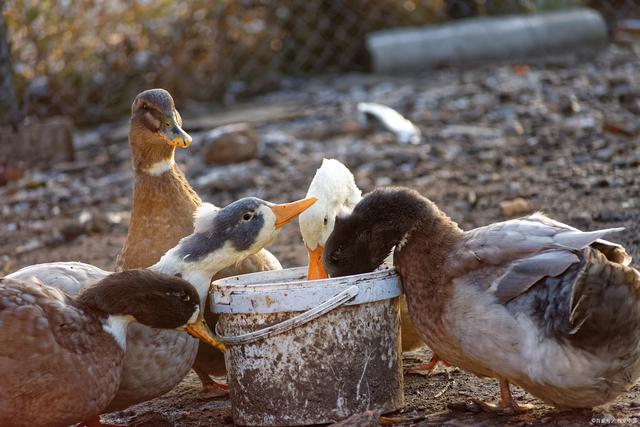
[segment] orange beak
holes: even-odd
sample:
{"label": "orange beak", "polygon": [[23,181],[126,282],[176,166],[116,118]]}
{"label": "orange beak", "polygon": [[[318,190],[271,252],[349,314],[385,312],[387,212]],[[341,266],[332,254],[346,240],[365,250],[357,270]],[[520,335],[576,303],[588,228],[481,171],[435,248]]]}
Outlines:
{"label": "orange beak", "polygon": [[171,146],[175,147],[186,148],[191,144],[192,140],[191,136],[184,131],[178,124],[175,118],[171,118],[165,126],[163,126],[162,133],[166,139],[166,143]]}
{"label": "orange beak", "polygon": [[271,208],[276,217],[275,227],[277,229],[288,223],[297,217],[301,213],[313,205],[317,201],[317,197],[311,197],[302,199],[291,203],[281,204],[271,206]]}
{"label": "orange beak", "polygon": [[186,332],[192,336],[201,340],[213,347],[223,352],[225,351],[225,347],[223,343],[219,341],[211,331],[203,317],[200,317],[197,321],[193,323],[186,326]]}
{"label": "orange beak", "polygon": [[307,280],[315,280],[328,278],[328,276],[324,269],[322,261],[323,250],[322,246],[318,244],[315,250],[311,250],[307,245],[307,249],[309,257],[309,263],[308,267]]}

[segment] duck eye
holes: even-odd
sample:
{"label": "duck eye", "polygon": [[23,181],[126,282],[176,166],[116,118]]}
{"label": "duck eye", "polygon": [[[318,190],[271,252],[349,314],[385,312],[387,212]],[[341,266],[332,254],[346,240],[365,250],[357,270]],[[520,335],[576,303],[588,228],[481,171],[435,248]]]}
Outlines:
{"label": "duck eye", "polygon": [[174,296],[179,298],[182,300],[187,302],[191,300],[189,293],[178,291],[176,292],[166,292],[166,295],[170,296]]}
{"label": "duck eye", "polygon": [[332,252],[332,253],[330,256],[330,261],[333,262],[337,262],[340,260],[341,252],[341,248],[339,248]]}
{"label": "duck eye", "polygon": [[250,221],[254,216],[254,214],[250,212],[248,212],[243,215],[243,220],[246,221]]}
{"label": "duck eye", "polygon": [[147,109],[148,111],[148,105],[145,103],[143,103],[141,108],[146,111]]}
{"label": "duck eye", "polygon": [[329,217],[325,216],[323,222],[325,226],[328,224],[328,218]]}

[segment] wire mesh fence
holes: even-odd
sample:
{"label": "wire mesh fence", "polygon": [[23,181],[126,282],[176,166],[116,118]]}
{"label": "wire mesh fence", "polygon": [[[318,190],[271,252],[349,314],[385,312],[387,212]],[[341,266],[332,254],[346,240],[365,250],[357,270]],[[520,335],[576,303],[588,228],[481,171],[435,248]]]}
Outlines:
{"label": "wire mesh fence", "polygon": [[[204,0],[169,1],[125,0],[98,2],[91,0],[6,0],[3,11],[9,49],[4,49],[0,39],[0,60],[3,64],[0,101],[4,120],[22,115],[48,116],[61,114],[71,116],[77,124],[88,124],[116,119],[125,114],[134,95],[144,88],[159,86],[169,89],[179,100],[186,98],[215,103],[232,101],[238,95],[252,93],[271,87],[284,76],[341,71],[368,71],[370,62],[365,45],[365,35],[373,31],[398,27],[437,24],[451,20],[476,16],[540,12],[577,6],[591,7],[600,11],[612,28],[619,18],[640,17],[640,4],[633,0],[319,0],[230,0],[215,2]],[[5,72],[9,63],[13,73]]]}

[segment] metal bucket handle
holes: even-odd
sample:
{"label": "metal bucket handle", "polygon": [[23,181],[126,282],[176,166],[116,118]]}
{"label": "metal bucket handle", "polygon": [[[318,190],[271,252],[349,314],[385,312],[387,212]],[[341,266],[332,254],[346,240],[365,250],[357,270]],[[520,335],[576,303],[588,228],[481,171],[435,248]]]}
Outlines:
{"label": "metal bucket handle", "polygon": [[219,331],[219,326],[220,322],[216,323],[215,330],[217,338],[225,344],[233,345],[246,344],[252,343],[290,330],[305,324],[333,310],[356,296],[359,290],[358,286],[353,285],[317,306],[296,316],[274,325],[252,332],[235,336],[222,336]]}

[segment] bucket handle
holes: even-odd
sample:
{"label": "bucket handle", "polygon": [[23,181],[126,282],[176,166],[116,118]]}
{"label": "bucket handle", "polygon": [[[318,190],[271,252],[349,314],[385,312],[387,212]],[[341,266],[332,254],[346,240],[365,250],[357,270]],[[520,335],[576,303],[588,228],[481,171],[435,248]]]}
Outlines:
{"label": "bucket handle", "polygon": [[309,310],[277,324],[255,331],[235,336],[224,336],[220,334],[219,329],[220,322],[216,322],[215,332],[218,339],[225,344],[231,345],[248,344],[285,332],[305,324],[331,311],[350,300],[358,294],[358,286],[353,285],[317,306]]}

